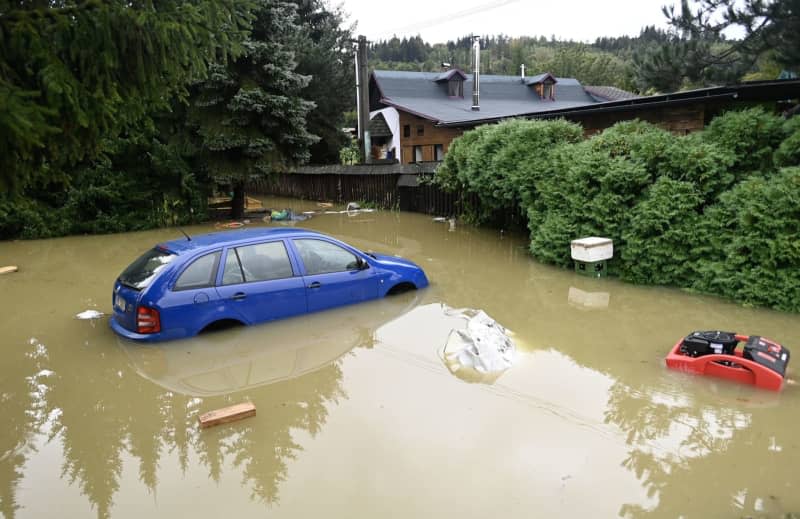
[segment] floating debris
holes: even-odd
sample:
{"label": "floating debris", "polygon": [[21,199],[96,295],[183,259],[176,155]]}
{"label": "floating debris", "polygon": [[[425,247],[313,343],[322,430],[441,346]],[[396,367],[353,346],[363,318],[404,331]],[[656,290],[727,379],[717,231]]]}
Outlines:
{"label": "floating debris", "polygon": [[0,274],[4,274],[13,273],[18,271],[18,267],[16,266],[7,266],[3,267],[0,267]]}
{"label": "floating debris", "polygon": [[78,314],[74,317],[81,320],[89,320],[102,318],[105,314],[102,312],[95,310],[86,310]]}
{"label": "floating debris", "polygon": [[247,402],[208,412],[201,415],[198,418],[201,428],[206,428],[226,423],[243,419],[248,417],[255,416],[256,410],[254,403]]}
{"label": "floating debris", "polygon": [[464,318],[468,319],[466,329],[455,329],[450,332],[443,354],[444,360],[450,370],[455,373],[463,368],[473,370],[481,374],[499,374],[511,367],[516,359],[516,347],[505,328],[481,310],[465,310],[460,313]]}

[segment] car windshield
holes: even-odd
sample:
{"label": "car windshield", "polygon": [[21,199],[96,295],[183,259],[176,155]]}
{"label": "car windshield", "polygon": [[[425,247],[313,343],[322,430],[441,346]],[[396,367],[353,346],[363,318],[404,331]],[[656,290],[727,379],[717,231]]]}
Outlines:
{"label": "car windshield", "polygon": [[125,269],[119,277],[119,281],[124,285],[139,290],[145,288],[155,277],[175,256],[175,255],[167,251],[155,248],[146,252]]}

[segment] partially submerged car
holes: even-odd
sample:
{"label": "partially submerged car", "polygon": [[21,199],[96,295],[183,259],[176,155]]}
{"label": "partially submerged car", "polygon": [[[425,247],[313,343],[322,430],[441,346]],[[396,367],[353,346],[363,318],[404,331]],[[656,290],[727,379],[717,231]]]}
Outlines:
{"label": "partially submerged car", "polygon": [[280,228],[262,228],[214,233],[165,242],[146,252],[121,273],[114,285],[111,327],[119,335],[133,340],[156,341],[192,336],[202,331],[232,324],[253,324],[369,300],[397,292],[426,287],[429,282],[423,270],[411,261],[397,257],[364,252],[324,234],[304,229]]}

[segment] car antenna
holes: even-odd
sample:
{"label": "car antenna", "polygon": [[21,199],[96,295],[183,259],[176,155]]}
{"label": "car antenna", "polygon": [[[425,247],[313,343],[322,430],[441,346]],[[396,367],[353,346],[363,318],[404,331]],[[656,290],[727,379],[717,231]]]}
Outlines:
{"label": "car antenna", "polygon": [[187,241],[191,241],[191,238],[182,228],[178,227],[178,230],[186,237]]}

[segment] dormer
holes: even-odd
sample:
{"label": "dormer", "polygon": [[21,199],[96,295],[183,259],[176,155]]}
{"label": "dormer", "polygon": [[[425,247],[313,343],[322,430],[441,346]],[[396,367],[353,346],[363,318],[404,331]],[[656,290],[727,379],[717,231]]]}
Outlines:
{"label": "dormer", "polygon": [[434,82],[441,85],[446,85],[448,96],[454,98],[464,98],[463,84],[467,77],[460,69],[452,69],[439,74],[434,78]]}
{"label": "dormer", "polygon": [[532,87],[541,100],[555,100],[555,93],[557,80],[549,73],[545,73],[522,80],[527,86]]}

